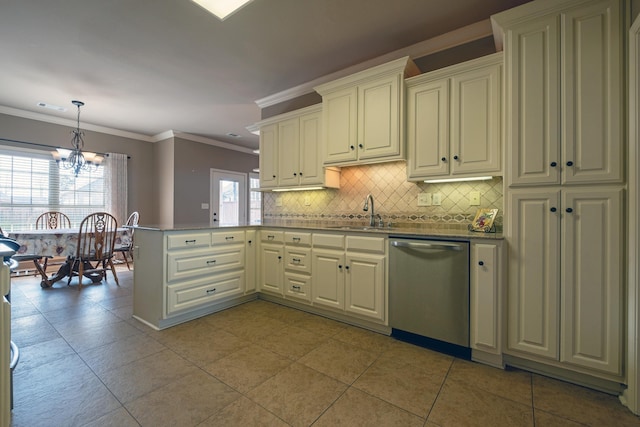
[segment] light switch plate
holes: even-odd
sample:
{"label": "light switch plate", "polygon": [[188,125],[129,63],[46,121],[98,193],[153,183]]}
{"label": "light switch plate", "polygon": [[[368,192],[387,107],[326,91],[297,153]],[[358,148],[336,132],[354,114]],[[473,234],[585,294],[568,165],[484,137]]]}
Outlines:
{"label": "light switch plate", "polygon": [[436,206],[440,206],[441,204],[441,193],[433,193],[432,196],[432,205]]}
{"label": "light switch plate", "polygon": [[304,205],[306,206],[310,206],[311,204],[311,200],[310,196],[305,196],[304,199]]}
{"label": "light switch plate", "polygon": [[201,209],[206,210],[210,209],[209,208],[209,204],[207,203],[201,203]]}
{"label": "light switch plate", "polygon": [[431,206],[432,202],[432,194],[430,193],[419,193],[418,196],[417,205],[420,206]]}
{"label": "light switch plate", "polygon": [[276,207],[282,207],[283,204],[281,196],[277,196],[276,198],[276,202],[275,203]]}
{"label": "light switch plate", "polygon": [[480,192],[478,191],[471,191],[469,196],[469,200],[470,206],[479,206],[480,204]]}

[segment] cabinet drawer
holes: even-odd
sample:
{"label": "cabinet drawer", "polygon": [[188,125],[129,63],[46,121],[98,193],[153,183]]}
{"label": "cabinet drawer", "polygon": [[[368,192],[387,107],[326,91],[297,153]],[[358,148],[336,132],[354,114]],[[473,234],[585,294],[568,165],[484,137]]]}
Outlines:
{"label": "cabinet drawer", "polygon": [[245,237],[245,231],[229,231],[227,232],[216,232],[212,233],[211,240],[213,245],[227,244],[240,243],[244,243]]}
{"label": "cabinet drawer", "polygon": [[200,233],[176,234],[167,236],[167,249],[170,250],[190,248],[206,247],[210,245],[211,241],[211,234],[208,232],[198,232]]}
{"label": "cabinet drawer", "polygon": [[285,297],[292,298],[308,302],[311,302],[311,276],[289,272],[285,272]]}
{"label": "cabinet drawer", "polygon": [[311,242],[311,233],[285,232],[284,235],[285,243],[288,244],[307,246],[310,246]]}
{"label": "cabinet drawer", "polygon": [[311,248],[295,248],[285,247],[285,268],[287,269],[294,270],[307,273],[311,273]]}
{"label": "cabinet drawer", "polygon": [[314,233],[312,236],[313,247],[320,247],[336,249],[344,249],[344,235],[332,234],[320,234]]}
{"label": "cabinet drawer", "polygon": [[168,255],[168,281],[172,281],[204,274],[210,274],[235,268],[240,268],[244,267],[244,246],[237,245],[235,246],[217,250],[210,249],[198,251],[191,251],[187,253],[173,253]]}
{"label": "cabinet drawer", "polygon": [[284,232],[282,231],[266,230],[262,230],[261,229],[260,234],[261,241],[265,242],[274,243],[283,243],[284,241]]}
{"label": "cabinet drawer", "polygon": [[355,236],[346,236],[346,249],[349,251],[355,251],[373,253],[377,253],[384,254],[386,249],[386,243],[384,238],[377,237]]}
{"label": "cabinet drawer", "polygon": [[234,271],[174,285],[167,286],[167,314],[194,308],[226,297],[239,295],[243,293],[244,285],[244,271]]}

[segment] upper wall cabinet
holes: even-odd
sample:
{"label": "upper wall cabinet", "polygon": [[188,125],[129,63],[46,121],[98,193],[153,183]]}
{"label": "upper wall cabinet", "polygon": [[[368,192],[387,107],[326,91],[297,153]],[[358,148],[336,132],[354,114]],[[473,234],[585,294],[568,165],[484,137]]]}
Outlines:
{"label": "upper wall cabinet", "polygon": [[623,125],[623,42],[621,0],[545,0],[530,3],[493,16],[494,31],[499,42],[504,36],[506,84],[506,133],[509,143],[507,147],[507,183],[512,186],[599,183],[618,183],[623,181],[622,153]]}
{"label": "upper wall cabinet", "polygon": [[339,187],[339,171],[323,167],[321,159],[321,125],[322,121],[321,106],[317,105],[268,119],[259,123],[260,131],[260,189],[305,187],[310,186]]}
{"label": "upper wall cabinet", "polygon": [[404,159],[403,115],[404,107],[404,78],[416,75],[420,72],[409,57],[405,57],[314,88],[322,96],[323,116],[323,164],[336,166],[372,163]]}
{"label": "upper wall cabinet", "polygon": [[414,180],[485,175],[502,175],[501,160],[501,120],[502,54],[498,53],[407,79],[407,172],[409,180]]}

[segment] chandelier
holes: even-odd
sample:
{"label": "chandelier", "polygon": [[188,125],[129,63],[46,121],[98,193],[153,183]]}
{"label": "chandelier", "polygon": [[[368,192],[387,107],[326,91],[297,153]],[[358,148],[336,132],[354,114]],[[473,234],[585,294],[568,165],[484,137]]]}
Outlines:
{"label": "chandelier", "polygon": [[85,133],[80,130],[80,107],[85,105],[82,101],[73,100],[72,102],[77,108],[77,125],[76,129],[72,130],[72,137],[71,144],[73,148],[72,150],[57,148],[56,151],[52,151],[52,155],[55,161],[66,169],[71,169],[76,178],[81,171],[87,171],[96,170],[103,160],[103,156],[99,154],[82,150],[84,143],[83,137]]}

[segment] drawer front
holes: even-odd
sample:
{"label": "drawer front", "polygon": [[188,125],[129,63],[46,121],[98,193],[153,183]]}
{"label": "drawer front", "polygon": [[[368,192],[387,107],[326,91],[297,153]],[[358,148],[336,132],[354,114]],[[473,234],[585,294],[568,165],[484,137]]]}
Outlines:
{"label": "drawer front", "polygon": [[289,272],[285,272],[285,298],[291,298],[307,302],[311,302],[311,276]]}
{"label": "drawer front", "polygon": [[261,241],[271,243],[283,243],[284,241],[284,232],[282,231],[266,230],[262,230],[260,231]]}
{"label": "drawer front", "polygon": [[191,309],[228,297],[242,295],[244,288],[244,271],[235,271],[175,285],[169,285],[167,288],[167,313],[170,314],[181,311]]}
{"label": "drawer front", "polygon": [[386,243],[385,238],[377,237],[355,236],[346,236],[346,249],[349,251],[356,251],[363,252],[384,254],[386,249]]}
{"label": "drawer front", "polygon": [[210,246],[211,240],[211,233],[207,232],[200,232],[196,233],[185,233],[170,235],[167,236],[167,250],[194,248],[206,247]]}
{"label": "drawer front", "polygon": [[211,238],[212,245],[230,244],[237,243],[244,243],[245,239],[245,231],[229,231],[227,232],[213,232]]}
{"label": "drawer front", "polygon": [[303,233],[293,232],[285,232],[284,235],[285,243],[287,244],[305,246],[311,246],[311,233],[301,232]]}
{"label": "drawer front", "polygon": [[311,248],[292,248],[285,246],[285,268],[291,270],[302,272],[309,274],[311,273]]}
{"label": "drawer front", "polygon": [[335,249],[344,249],[344,235],[334,234],[322,234],[314,233],[312,236],[312,242],[314,247],[321,247]]}
{"label": "drawer front", "polygon": [[205,274],[214,274],[218,272],[236,268],[240,268],[244,267],[245,255],[244,246],[237,245],[223,249],[209,249],[196,252],[192,251],[183,254],[179,253],[168,254],[168,281],[173,281]]}

